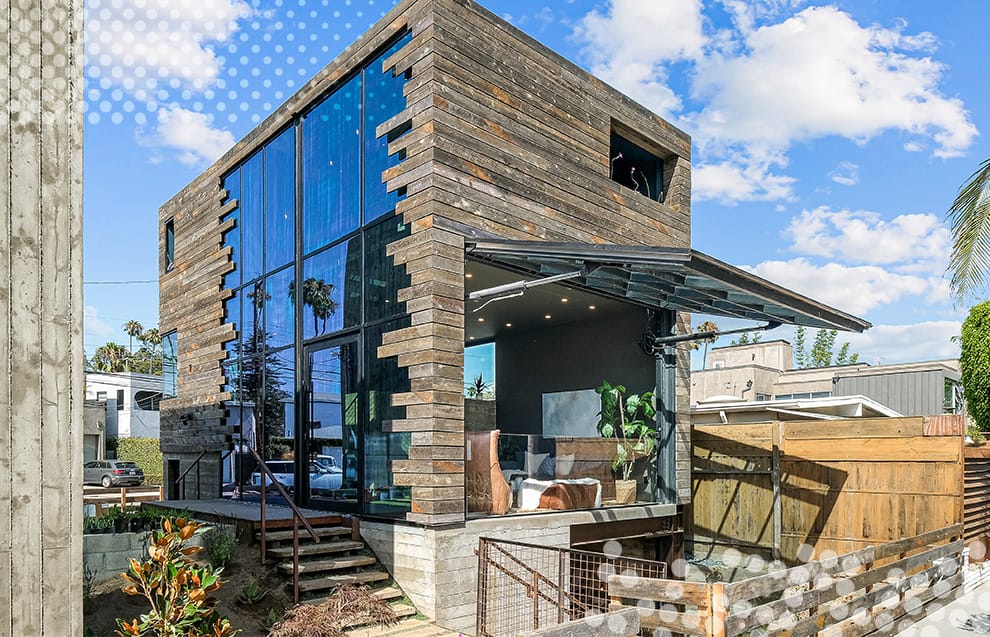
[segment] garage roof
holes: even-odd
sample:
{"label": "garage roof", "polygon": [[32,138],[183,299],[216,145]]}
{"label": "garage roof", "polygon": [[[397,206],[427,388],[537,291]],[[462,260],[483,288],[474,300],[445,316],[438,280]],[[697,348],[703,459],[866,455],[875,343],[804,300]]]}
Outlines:
{"label": "garage roof", "polygon": [[568,281],[568,285],[584,288],[592,292],[653,308],[673,310],[750,320],[861,332],[872,326],[869,322],[816,301],[695,250],[679,248],[494,240],[467,241],[466,251],[473,258],[528,275],[542,277],[579,271],[582,275]]}

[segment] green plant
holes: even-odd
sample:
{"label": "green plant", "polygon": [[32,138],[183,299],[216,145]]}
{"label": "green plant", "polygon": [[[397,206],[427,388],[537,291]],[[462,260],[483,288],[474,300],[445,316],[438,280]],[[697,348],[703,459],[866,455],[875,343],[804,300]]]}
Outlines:
{"label": "green plant", "polygon": [[262,600],[268,594],[269,590],[263,586],[261,582],[258,578],[254,578],[245,586],[241,590],[238,598],[241,603],[246,604],[254,604]]}
{"label": "green plant", "polygon": [[268,633],[280,622],[285,616],[274,607],[271,607],[261,622],[262,628]]}
{"label": "green plant", "polygon": [[232,628],[228,619],[218,614],[216,610],[217,599],[208,596],[222,586],[220,576],[223,570],[208,564],[200,566],[190,557],[202,549],[187,544],[202,526],[197,522],[179,518],[173,522],[167,519],[162,521],[162,531],[153,531],[147,557],[142,563],[132,558],[128,572],[122,574],[127,583],[122,590],[129,595],[143,596],[151,606],[149,612],[129,621],[117,619],[119,637],[230,637],[241,631]]}
{"label": "green plant", "polygon": [[285,618],[274,626],[268,637],[343,637],[345,631],[348,627],[366,625],[385,627],[397,623],[398,619],[394,610],[387,602],[376,597],[367,586],[358,587],[346,585],[337,588],[331,596],[316,604],[301,604],[294,607],[285,614]]}
{"label": "green plant", "polygon": [[118,459],[135,462],[143,471],[145,475],[145,484],[161,485],[163,481],[163,458],[160,447],[160,440],[151,438],[118,438],[116,442],[116,454]]}
{"label": "green plant", "polygon": [[623,480],[630,480],[632,473],[633,464],[637,459],[650,456],[656,447],[657,433],[655,418],[656,410],[653,403],[654,393],[649,391],[639,394],[628,394],[624,385],[611,385],[607,380],[595,390],[600,395],[601,405],[597,427],[599,434],[606,438],[613,438],[616,442],[616,457],[613,462],[613,471],[620,472]]}
{"label": "green plant", "polygon": [[227,567],[233,559],[237,544],[237,535],[235,527],[231,525],[219,525],[208,528],[202,534],[201,539],[211,564],[223,568]]}
{"label": "green plant", "polygon": [[960,341],[961,345],[960,359],[961,377],[969,414],[980,431],[990,431],[990,301],[986,301],[971,308],[969,314],[963,323]]}
{"label": "green plant", "polygon": [[984,433],[974,426],[971,426],[966,429],[966,435],[974,445],[980,445],[986,443],[986,438],[984,435]]}

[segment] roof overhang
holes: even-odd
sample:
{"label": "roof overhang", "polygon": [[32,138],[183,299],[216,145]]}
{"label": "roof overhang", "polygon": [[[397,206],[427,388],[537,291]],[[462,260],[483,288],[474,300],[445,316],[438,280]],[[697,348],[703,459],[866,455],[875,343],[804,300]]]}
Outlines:
{"label": "roof overhang", "polygon": [[465,249],[472,258],[517,271],[523,275],[544,277],[579,271],[580,275],[567,283],[600,294],[651,308],[706,314],[724,317],[847,331],[861,332],[872,326],[869,322],[818,302],[704,254],[687,248],[674,248],[498,240],[467,241]]}

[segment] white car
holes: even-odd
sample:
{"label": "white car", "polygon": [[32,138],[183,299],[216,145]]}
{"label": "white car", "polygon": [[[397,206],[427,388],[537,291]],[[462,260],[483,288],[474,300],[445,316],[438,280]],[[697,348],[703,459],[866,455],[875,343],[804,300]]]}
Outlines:
{"label": "white car", "polygon": [[[310,474],[310,489],[317,490],[335,490],[341,488],[342,480],[342,470],[334,464],[326,464],[322,461],[311,460],[309,464]],[[295,465],[294,461],[275,460],[265,462],[278,482],[287,489],[291,490],[294,486],[294,477]],[[251,484],[259,488],[262,483],[260,468],[251,475]],[[270,482],[266,476],[264,485],[269,486]],[[328,459],[333,462],[332,458]]]}

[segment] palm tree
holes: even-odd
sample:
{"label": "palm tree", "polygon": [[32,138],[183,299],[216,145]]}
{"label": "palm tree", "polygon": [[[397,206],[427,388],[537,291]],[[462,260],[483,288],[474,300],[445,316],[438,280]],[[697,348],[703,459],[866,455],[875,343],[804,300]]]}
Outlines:
{"label": "palm tree", "polygon": [[[705,321],[696,327],[696,333],[707,332],[718,332],[718,325],[711,321]],[[707,354],[709,345],[715,342],[718,338],[718,336],[711,338],[698,339],[704,344],[703,369],[705,369],[707,364]]]}
{"label": "palm tree", "polygon": [[141,335],[144,330],[143,325],[139,322],[132,319],[123,324],[122,329],[129,337],[129,342],[128,351],[133,355],[133,339]]}
{"label": "palm tree", "polygon": [[[335,288],[334,284],[328,283],[323,278],[309,277],[303,281],[302,290],[303,304],[311,309],[313,320],[314,332],[319,335],[326,332],[327,320],[334,315],[339,304],[331,298]],[[295,284],[290,284],[289,289],[290,301],[295,304]]]}
{"label": "palm tree", "polygon": [[125,371],[130,356],[127,350],[120,344],[109,342],[104,345],[97,348],[90,362],[93,369],[98,371],[111,373]]}
{"label": "palm tree", "polygon": [[962,187],[947,214],[953,238],[953,244],[948,269],[952,276],[950,286],[959,299],[986,287],[990,273],[990,159],[986,159]]}

